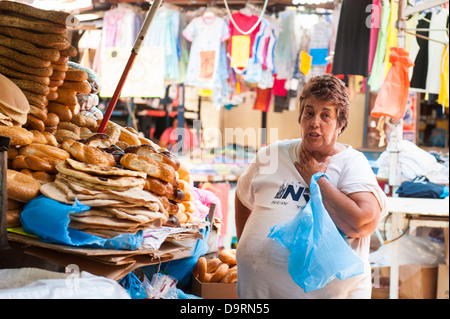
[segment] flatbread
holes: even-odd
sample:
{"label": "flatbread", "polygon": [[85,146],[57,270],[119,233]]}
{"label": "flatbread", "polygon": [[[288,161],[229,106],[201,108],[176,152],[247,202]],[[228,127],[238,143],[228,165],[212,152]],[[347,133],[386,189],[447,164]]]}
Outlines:
{"label": "flatbread", "polygon": [[160,211],[164,213],[166,211],[160,200],[149,192],[136,187],[125,190],[119,191],[107,189],[101,191],[99,190],[93,190],[74,182],[61,178],[60,174],[58,174],[55,181],[59,186],[59,183],[63,184],[71,189],[73,191],[68,195],[70,200],[75,198],[71,196],[74,196],[81,200],[86,200],[90,198],[105,199],[111,199],[120,200],[127,203],[133,204],[133,206],[144,206],[148,208],[152,211]]}
{"label": "flatbread", "polygon": [[101,191],[111,190],[120,191],[124,191],[128,189],[134,187],[132,186],[116,186],[112,184],[108,185],[92,182],[80,179],[71,175],[67,175],[60,172],[60,173],[57,174],[58,178],[66,181],[72,183],[79,185],[92,190]]}
{"label": "flatbread", "polygon": [[118,188],[122,189],[126,188],[137,187],[143,188],[145,183],[145,179],[140,177],[135,177],[125,176],[121,177],[113,176],[99,176],[93,175],[80,171],[73,169],[65,160],[56,165],[58,172],[67,176],[70,176],[70,178],[80,181],[84,183],[95,184],[93,185],[101,186],[106,189],[113,188]]}
{"label": "flatbread", "polygon": [[73,169],[87,173],[90,173],[95,175],[110,176],[119,176],[138,177],[147,178],[147,173],[143,172],[134,171],[126,169],[122,169],[118,167],[112,167],[104,165],[98,165],[81,162],[68,158],[67,162]]}

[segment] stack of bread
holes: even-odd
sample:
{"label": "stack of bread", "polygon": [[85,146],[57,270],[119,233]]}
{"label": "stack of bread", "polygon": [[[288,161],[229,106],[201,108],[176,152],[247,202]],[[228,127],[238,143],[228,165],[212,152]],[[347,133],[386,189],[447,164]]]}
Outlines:
{"label": "stack of bread", "polygon": [[[141,136],[131,128],[124,128],[110,121],[102,134],[97,132],[103,114],[95,108],[98,104],[99,81],[94,72],[68,60],[77,54],[77,50],[71,45],[66,37],[66,20],[73,17],[63,12],[42,10],[24,4],[1,0],[0,5],[0,114],[0,134],[12,137],[8,156],[8,211],[17,213],[24,204],[41,193],[65,203],[73,203],[76,197],[86,204],[93,204],[91,211],[84,214],[91,216],[72,216],[74,227],[107,236],[125,231],[135,231],[144,227],[156,227],[160,224],[178,226],[190,222],[193,210],[193,198],[189,183],[189,174],[174,155]],[[79,163],[91,166],[87,172]],[[126,227],[120,227],[116,219],[122,221]],[[77,183],[74,176],[83,176]],[[96,200],[105,201],[99,206]],[[119,181],[125,184],[117,188]]]}
{"label": "stack of bread", "polygon": [[208,259],[204,257],[199,258],[195,267],[193,271],[193,275],[202,283],[237,283],[236,249],[225,249],[220,251],[217,258]]}
{"label": "stack of bread", "polygon": [[67,30],[67,24],[77,22],[75,17],[64,12],[38,9],[23,3],[11,1],[0,1],[0,72],[12,80],[17,86],[21,88],[30,104],[30,109],[24,127],[41,132],[48,132],[53,133],[60,119],[56,114],[47,110],[48,100],[57,98],[57,89],[63,82],[69,56],[77,55],[76,50],[70,43],[66,36]]}
{"label": "stack of bread", "polygon": [[158,198],[143,190],[146,174],[111,166],[85,163],[68,158],[56,166],[58,173],[54,182],[43,184],[39,190],[47,197],[63,203],[73,205],[77,199],[79,203],[92,207],[87,211],[70,213],[70,228],[79,229],[85,232],[104,237],[111,238],[123,233],[135,233],[139,230],[154,227],[159,227],[167,220],[164,208]]}

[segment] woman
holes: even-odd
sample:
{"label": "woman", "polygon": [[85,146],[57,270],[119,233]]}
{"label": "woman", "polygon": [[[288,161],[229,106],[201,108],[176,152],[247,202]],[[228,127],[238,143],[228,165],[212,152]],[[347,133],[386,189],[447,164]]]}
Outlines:
{"label": "woman", "polygon": [[[236,228],[238,240],[237,252],[238,270],[238,293],[240,298],[371,298],[371,286],[370,265],[368,260],[370,236],[375,230],[379,221],[385,214],[386,198],[379,186],[368,162],[364,155],[351,147],[337,142],[338,136],[347,126],[349,107],[349,100],[347,90],[343,82],[330,75],[324,75],[311,78],[302,91],[300,98],[300,109],[299,124],[302,138],[277,142],[258,152],[256,159],[238,181],[235,200]],[[321,190],[324,205],[338,229],[346,235],[351,246],[364,262],[365,266],[364,274],[343,280],[335,279],[322,289],[306,293],[292,280],[288,271],[288,262],[289,250],[267,237],[273,226],[292,220],[309,199],[309,185],[312,175],[318,172],[325,172],[329,178],[319,178],[318,183]],[[272,170],[265,169],[266,158],[270,158]]]}

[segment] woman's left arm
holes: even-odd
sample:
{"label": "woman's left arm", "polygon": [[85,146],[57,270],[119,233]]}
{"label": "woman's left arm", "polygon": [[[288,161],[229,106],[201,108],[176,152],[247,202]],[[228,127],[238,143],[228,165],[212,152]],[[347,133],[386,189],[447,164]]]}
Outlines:
{"label": "woman's left arm", "polygon": [[[324,205],[337,228],[347,236],[355,238],[368,236],[374,232],[378,224],[379,218],[381,214],[381,207],[376,197],[372,192],[364,191],[351,193],[347,195],[334,186],[326,177],[320,177],[317,182],[320,188]],[[302,165],[298,163],[293,163],[305,181],[309,184],[312,176],[318,172],[326,172],[331,157],[326,158],[323,163],[317,162],[311,154],[303,150],[300,154],[300,161]]]}
{"label": "woman's left arm", "polygon": [[343,232],[346,236],[355,238],[369,236],[374,232],[377,226],[381,212],[380,204],[374,194],[370,192],[357,192],[347,195],[343,193],[338,189],[332,185],[330,181],[325,177],[321,177],[317,182],[321,190],[324,205],[335,224],[338,229]]}

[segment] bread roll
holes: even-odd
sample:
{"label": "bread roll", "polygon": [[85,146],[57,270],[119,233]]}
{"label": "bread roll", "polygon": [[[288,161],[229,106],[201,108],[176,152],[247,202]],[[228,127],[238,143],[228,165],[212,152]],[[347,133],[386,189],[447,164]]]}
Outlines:
{"label": "bread roll", "polygon": [[53,113],[57,115],[61,122],[69,122],[72,120],[73,116],[69,106],[59,103],[56,101],[50,101],[47,106],[48,111],[49,113]]}
{"label": "bread roll", "polygon": [[81,93],[90,93],[91,91],[91,85],[86,81],[70,81],[67,79],[67,75],[66,73],[66,78],[64,81],[64,82],[61,87],[62,88],[70,90]]}
{"label": "bread roll", "polygon": [[20,219],[22,209],[18,208],[16,209],[10,210],[8,209],[6,213],[6,227],[9,228],[19,227],[21,226]]}
{"label": "bread roll", "polygon": [[60,120],[59,116],[57,114],[53,113],[48,113],[47,118],[44,122],[44,124],[46,127],[49,126],[57,126],[59,124]]}
{"label": "bread roll", "polygon": [[20,127],[11,127],[0,125],[0,135],[6,136],[10,137],[10,145],[13,146],[21,146],[30,144],[33,142],[34,138],[33,134],[24,128]]}
{"label": "bread roll", "polygon": [[29,169],[35,171],[48,172],[46,173],[57,174],[56,165],[63,160],[57,158],[51,157],[26,156],[22,155],[17,155],[12,161],[12,168],[16,170]]}
{"label": "bread roll", "polygon": [[193,271],[194,276],[201,282],[205,282],[205,279],[207,267],[207,262],[205,257],[200,257],[197,262],[195,267]]}
{"label": "bread roll", "polygon": [[218,257],[222,262],[230,264],[236,264],[236,250],[234,249],[224,249],[220,251]]}
{"label": "bread roll", "polygon": [[175,175],[175,171],[172,166],[163,163],[157,162],[145,156],[133,154],[134,153],[125,153],[120,160],[120,164],[124,167],[130,169],[147,173],[150,176],[160,179],[173,185],[178,185]]}
{"label": "bread roll", "polygon": [[17,13],[21,15],[27,16],[31,18],[49,21],[53,26],[54,22],[64,28],[65,28],[68,23],[72,23],[76,25],[79,22],[77,18],[70,14],[66,12],[53,10],[47,10],[38,8],[22,3],[11,1],[2,1],[0,4],[0,10],[3,10]]}
{"label": "bread roll", "polygon": [[28,145],[21,148],[20,147],[19,154],[21,155],[30,156],[45,157],[56,158],[62,160],[64,160],[70,157],[69,153],[63,149],[53,146],[49,145],[37,144],[33,143]]}
{"label": "bread roll", "polygon": [[145,144],[143,145],[137,145],[131,146],[123,151],[127,153],[134,153],[134,154],[146,156],[156,161],[171,165],[175,170],[179,169],[180,165],[178,158],[171,153],[167,151],[160,152],[153,146],[149,144]]}
{"label": "bread roll", "polygon": [[214,273],[210,280],[211,283],[216,283],[220,281],[226,274],[229,269],[229,265],[225,263],[221,263],[223,264],[220,264]]}
{"label": "bread roll", "polygon": [[65,49],[70,46],[70,42],[64,35],[37,33],[30,31],[17,28],[9,27],[0,27],[0,34],[2,34],[14,38],[24,40],[41,47],[50,48],[61,50]]}
{"label": "bread roll", "polygon": [[20,202],[28,202],[32,199],[38,196],[41,184],[32,177],[14,170],[8,169],[7,172],[7,190],[8,198],[10,198]]}
{"label": "bread roll", "polygon": [[54,147],[58,146],[58,142],[57,142],[55,137],[52,133],[48,132],[45,132],[43,133],[47,141],[46,145],[47,144],[51,146],[55,146]]}
{"label": "bread roll", "polygon": [[113,155],[105,152],[95,147],[91,147],[83,144],[77,141],[71,140],[67,140],[62,143],[61,147],[69,153],[73,157],[79,161],[84,162],[89,164],[93,164],[111,166],[117,166]]}
{"label": "bread roll", "polygon": [[28,114],[27,117],[27,121],[24,127],[29,129],[32,130],[36,130],[40,132],[44,132],[45,130],[45,126],[44,122],[33,115],[32,114]]}
{"label": "bread roll", "polygon": [[72,131],[67,130],[63,129],[57,129],[57,130],[54,135],[58,143],[62,144],[64,141],[68,140],[72,140],[76,141],[80,139],[79,135],[78,135]]}

